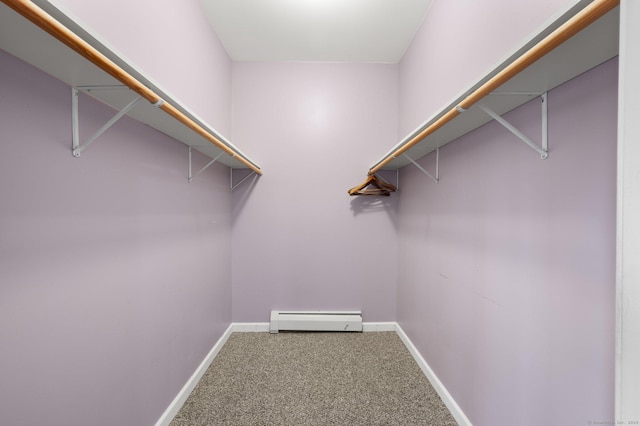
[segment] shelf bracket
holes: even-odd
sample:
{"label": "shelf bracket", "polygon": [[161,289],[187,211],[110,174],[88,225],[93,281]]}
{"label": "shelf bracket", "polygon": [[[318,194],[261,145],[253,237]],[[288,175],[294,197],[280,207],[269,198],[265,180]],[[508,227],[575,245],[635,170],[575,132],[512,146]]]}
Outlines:
{"label": "shelf bracket", "polygon": [[535,143],[493,110],[480,102],[475,103],[478,107],[524,142],[535,151],[539,153],[541,159],[548,159],[548,132],[547,109],[547,92],[540,94],[542,109],[542,121],[541,125],[542,129],[541,133],[541,147]]}
{"label": "shelf bracket", "polygon": [[436,167],[435,176],[434,176],[421,166],[414,160],[405,153],[402,154],[420,170],[430,178],[436,182],[437,183],[439,183],[439,148],[437,148],[436,151]]}
{"label": "shelf bracket", "polygon": [[234,185],[233,180],[233,168],[230,168],[230,190],[232,191],[235,189],[245,181],[249,178],[254,175],[256,175],[256,171],[251,171],[248,175],[244,177],[238,182]]}
{"label": "shelf bracket", "polygon": [[[80,89],[79,87],[72,87],[72,153],[75,158],[80,157],[82,151],[85,149],[116,122],[132,109],[141,98],[138,94],[132,101],[119,111],[97,131],[83,143],[80,143],[79,130],[79,109],[78,100]],[[124,86],[99,86],[93,87],[87,86],[81,88],[88,91],[95,89],[107,90],[112,89],[122,89]]]}
{"label": "shelf bracket", "polygon": [[189,147],[189,163],[188,178],[188,182],[191,183],[194,177],[199,175],[201,173],[218,160],[224,153],[223,151],[219,154],[208,163],[202,168],[194,175],[192,173],[192,147]]}

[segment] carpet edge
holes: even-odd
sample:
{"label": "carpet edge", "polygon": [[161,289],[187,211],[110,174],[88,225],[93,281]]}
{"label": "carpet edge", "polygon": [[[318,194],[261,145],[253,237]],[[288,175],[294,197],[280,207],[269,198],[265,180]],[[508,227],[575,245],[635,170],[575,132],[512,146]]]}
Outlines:
{"label": "carpet edge", "polygon": [[179,411],[212,362],[228,339],[233,332],[233,322],[227,328],[188,380],[171,402],[167,408],[157,421],[154,426],[168,426]]}
{"label": "carpet edge", "polygon": [[398,335],[430,383],[442,400],[458,424],[462,426],[472,426],[472,424],[465,414],[441,381],[439,379],[402,328],[400,324],[396,323],[395,330]]}

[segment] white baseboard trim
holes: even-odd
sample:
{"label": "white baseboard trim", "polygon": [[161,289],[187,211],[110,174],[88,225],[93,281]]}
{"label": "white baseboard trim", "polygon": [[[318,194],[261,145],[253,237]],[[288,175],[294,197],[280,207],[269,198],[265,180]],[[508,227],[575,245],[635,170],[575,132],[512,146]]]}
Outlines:
{"label": "white baseboard trim", "polygon": [[[168,426],[180,409],[218,353],[233,332],[269,332],[269,323],[233,323],[229,326],[204,359],[156,423],[155,426]],[[421,355],[397,322],[364,322],[363,327],[363,332],[372,332],[395,331],[427,378],[447,407],[460,426],[472,426],[472,424]]]}
{"label": "white baseboard trim", "polygon": [[447,407],[458,424],[462,426],[471,426],[473,425],[445,387],[427,363],[397,322],[396,324],[396,332],[411,354],[431,384]]}
{"label": "white baseboard trim", "polygon": [[156,423],[155,426],[168,426],[185,402],[220,350],[226,342],[233,331],[233,324],[231,324],[225,331],[218,341],[214,345],[210,351],[189,379],[176,396]]}
{"label": "white baseboard trim", "polygon": [[[269,332],[269,328],[270,324],[267,322],[261,323],[231,323],[231,332]],[[397,324],[394,322],[363,322],[363,332],[373,332],[396,331]]]}
{"label": "white baseboard trim", "polygon": [[231,326],[232,332],[269,332],[269,322],[260,323],[232,323]]}
{"label": "white baseboard trim", "polygon": [[397,323],[395,322],[363,322],[363,332],[383,332],[396,331]]}

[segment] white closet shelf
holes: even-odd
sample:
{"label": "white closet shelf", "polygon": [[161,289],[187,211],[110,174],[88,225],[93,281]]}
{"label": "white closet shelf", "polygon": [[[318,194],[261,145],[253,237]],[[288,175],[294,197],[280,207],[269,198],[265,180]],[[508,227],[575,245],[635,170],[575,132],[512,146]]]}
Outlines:
{"label": "white closet shelf", "polygon": [[[580,0],[533,36],[505,60],[481,78],[472,86],[409,134],[370,168],[369,174],[386,169],[399,169],[489,122],[493,119],[476,104],[480,102],[500,116],[618,55],[619,21],[619,2],[606,0]],[[511,68],[518,65],[519,61],[558,34],[563,33],[565,28],[584,15],[591,19],[603,10],[608,11],[587,23],[585,27],[529,65],[504,81],[487,93],[482,92],[484,88]]]}
{"label": "white closet shelf", "polygon": [[[0,48],[96,99],[120,111],[139,95],[144,98],[128,111],[127,115],[160,131],[211,158],[220,157],[216,160],[232,168],[249,169],[262,175],[260,168],[229,141],[177,100],[155,84],[63,12],[46,0],[0,0]],[[40,10],[50,21],[36,24],[11,7]],[[107,68],[96,56],[106,57],[106,63],[114,65],[112,69]],[[73,44],[76,39],[81,46],[72,48],[67,43]],[[70,36],[73,41],[60,41]],[[59,34],[54,36],[44,28]],[[53,28],[52,24],[61,26]]]}

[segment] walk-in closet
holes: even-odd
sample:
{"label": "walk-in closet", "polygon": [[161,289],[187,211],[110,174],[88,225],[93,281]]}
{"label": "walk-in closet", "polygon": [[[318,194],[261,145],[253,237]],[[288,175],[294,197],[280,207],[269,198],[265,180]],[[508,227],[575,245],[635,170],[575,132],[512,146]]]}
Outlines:
{"label": "walk-in closet", "polygon": [[189,0],[169,2],[146,0],[1,0],[0,5],[0,426],[66,425],[329,424],[521,425],[640,424],[640,174],[640,48],[640,4],[633,0],[551,0],[532,2],[505,0]]}

